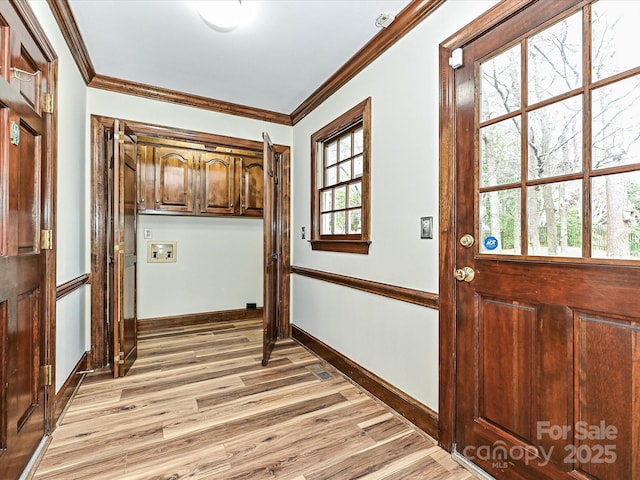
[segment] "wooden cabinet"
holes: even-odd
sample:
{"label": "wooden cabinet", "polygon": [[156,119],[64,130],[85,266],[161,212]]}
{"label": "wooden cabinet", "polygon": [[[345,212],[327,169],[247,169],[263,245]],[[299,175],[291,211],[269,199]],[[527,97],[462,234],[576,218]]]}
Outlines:
{"label": "wooden cabinet", "polygon": [[236,159],[232,157],[215,153],[208,153],[202,154],[198,165],[200,182],[200,188],[198,212],[202,214],[226,214],[231,215],[235,214],[237,208],[236,195]]}
{"label": "wooden cabinet", "polygon": [[193,152],[189,150],[184,150],[166,147],[154,148],[155,184],[155,202],[154,209],[162,211],[193,212],[194,208],[194,197],[191,187],[193,181],[194,165]]}
{"label": "wooden cabinet", "polygon": [[241,215],[262,217],[263,213],[264,189],[264,172],[262,159],[249,159],[243,158],[241,161],[240,190],[240,211]]}
{"label": "wooden cabinet", "polygon": [[139,145],[140,154],[139,191],[138,207],[140,212],[182,215],[217,216],[239,216],[262,217],[263,211],[263,160],[256,156],[244,156],[169,146]]}

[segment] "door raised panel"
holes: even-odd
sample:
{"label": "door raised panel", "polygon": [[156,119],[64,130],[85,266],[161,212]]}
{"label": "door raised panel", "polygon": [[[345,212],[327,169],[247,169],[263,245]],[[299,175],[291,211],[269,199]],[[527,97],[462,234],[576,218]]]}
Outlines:
{"label": "door raised panel", "polygon": [[521,413],[531,411],[530,397],[531,393],[531,377],[533,357],[533,342],[535,327],[535,307],[482,299],[480,304],[479,325],[479,366],[480,370],[479,385],[479,417],[503,427],[519,437],[527,440],[531,438],[531,417]]}
{"label": "door raised panel", "polygon": [[193,165],[193,152],[189,150],[163,147],[155,147],[154,162],[156,173],[156,190],[155,209],[180,212],[194,212]]}
{"label": "door raised panel", "polygon": [[640,469],[640,374],[640,322],[636,320],[623,320],[601,315],[577,314],[577,366],[578,370],[576,403],[579,407],[579,419],[575,431],[576,440],[575,450],[571,450],[578,470],[599,479],[611,480],[636,478]]}
{"label": "door raised panel", "polygon": [[40,221],[40,191],[39,187],[40,179],[40,163],[38,154],[40,137],[35,135],[21,124],[20,128],[19,157],[15,166],[18,177],[17,191],[18,237],[18,252],[21,254],[39,251]]}
{"label": "door raised panel", "polygon": [[233,214],[236,208],[236,190],[235,171],[236,159],[232,157],[218,154],[207,153],[202,155],[200,162],[200,189],[199,200],[200,204],[199,209],[199,213],[226,214]]}
{"label": "door raised panel", "polygon": [[243,159],[242,164],[241,193],[241,215],[262,217],[263,213],[264,199],[264,169],[262,160],[247,159]]}
{"label": "door raised panel", "polygon": [[41,83],[41,74],[40,69],[35,61],[31,57],[23,45],[20,45],[20,56],[14,59],[12,63],[12,68],[11,83],[20,93],[24,99],[35,112],[41,113],[40,91]]}
{"label": "door raised panel", "polygon": [[18,309],[17,324],[14,333],[14,341],[12,346],[15,350],[16,365],[10,373],[10,382],[15,393],[16,405],[16,429],[19,433],[39,404],[39,374],[40,362],[38,321],[39,313],[39,290],[33,290],[19,296],[17,304]]}

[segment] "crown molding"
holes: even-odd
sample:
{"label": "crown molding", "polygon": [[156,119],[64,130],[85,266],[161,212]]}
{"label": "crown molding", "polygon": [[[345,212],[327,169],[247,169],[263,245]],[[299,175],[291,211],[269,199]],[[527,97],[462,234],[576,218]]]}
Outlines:
{"label": "crown molding", "polygon": [[89,83],[89,87],[100,89],[177,104],[233,115],[291,126],[292,122],[289,115],[209,98],[185,93],[154,86],[97,74]]}
{"label": "crown molding", "polygon": [[195,95],[102,75],[96,73],[68,2],[68,0],[47,0],[58,25],[85,82],[90,87],[198,108],[238,116],[291,126],[296,124],[370,64],[447,0],[414,0],[404,8],[390,25],[381,31],[303,102],[290,115]]}
{"label": "crown molding", "polygon": [[358,52],[300,105],[291,114],[292,124],[296,124],[360,72],[443,4],[447,0],[414,0],[405,7],[388,27],[382,30],[362,48]]}
{"label": "crown molding", "polygon": [[83,79],[87,85],[96,75],[95,70],[90,58],[85,44],[79,30],[73,14],[69,5],[68,0],[48,0],[48,4],[76,63]]}

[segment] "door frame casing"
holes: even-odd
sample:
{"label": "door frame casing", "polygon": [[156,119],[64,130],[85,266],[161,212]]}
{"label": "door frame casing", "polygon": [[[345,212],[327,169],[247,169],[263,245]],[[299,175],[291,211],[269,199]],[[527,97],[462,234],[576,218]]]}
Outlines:
{"label": "door frame casing", "polygon": [[[108,184],[105,174],[105,131],[113,126],[116,118],[97,115],[91,115],[91,302],[91,353],[89,358],[90,368],[103,368],[108,366],[109,358],[108,341],[108,332],[106,328],[107,302],[105,295],[107,284],[107,240],[108,228],[106,215],[107,209],[107,192]],[[279,336],[290,336],[289,299],[290,253],[290,146],[274,145],[277,153],[281,154],[280,171],[281,186],[279,234],[282,247],[282,256],[280,263],[279,285],[281,309]],[[155,136],[188,142],[224,145],[263,152],[263,142],[151,124],[118,118],[126,123],[129,131],[138,136]]]}
{"label": "door frame casing", "polygon": [[440,232],[439,237],[440,260],[439,283],[439,444],[448,451],[453,451],[455,445],[456,399],[456,335],[457,323],[456,300],[456,281],[453,274],[456,267],[456,253],[458,236],[469,232],[456,232],[455,214],[456,210],[456,152],[455,145],[456,133],[455,128],[456,122],[455,71],[448,63],[453,50],[461,48],[500,25],[509,18],[538,0],[515,0],[499,3],[441,43],[439,49],[440,118],[439,145],[439,196],[440,200],[439,217]]}

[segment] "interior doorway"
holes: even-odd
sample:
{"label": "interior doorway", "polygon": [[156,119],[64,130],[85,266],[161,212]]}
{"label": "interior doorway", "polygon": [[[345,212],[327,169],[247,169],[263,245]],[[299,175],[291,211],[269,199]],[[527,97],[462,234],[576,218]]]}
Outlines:
{"label": "interior doorway", "polygon": [[[109,366],[113,354],[109,339],[108,319],[110,314],[109,294],[104,293],[108,290],[109,280],[108,256],[110,255],[107,231],[109,206],[109,183],[107,179],[110,140],[116,119],[108,117],[91,116],[92,141],[92,323],[91,330],[92,348],[90,360],[94,369]],[[290,163],[290,147],[281,145],[274,145],[279,159],[277,166],[279,182],[275,224],[280,252],[277,264],[278,319],[277,326],[278,337],[286,337],[290,335],[289,311],[289,275],[290,241],[289,237],[290,211],[289,201],[290,191],[289,167]],[[264,146],[263,142],[192,131],[184,130],[126,120],[121,122],[125,122],[129,133],[140,141],[153,138],[168,144],[186,143],[190,145],[197,144],[214,147],[224,145],[230,148],[254,153],[262,157]],[[198,207],[212,209],[218,208],[215,197],[211,197],[209,202]],[[251,214],[251,206],[242,201],[242,208]],[[184,208],[174,203],[161,208]]]}

